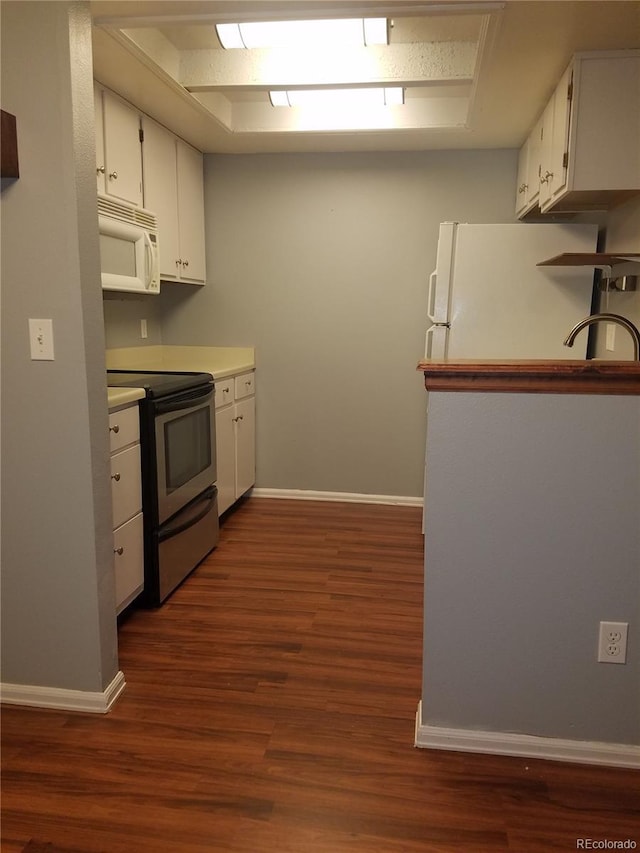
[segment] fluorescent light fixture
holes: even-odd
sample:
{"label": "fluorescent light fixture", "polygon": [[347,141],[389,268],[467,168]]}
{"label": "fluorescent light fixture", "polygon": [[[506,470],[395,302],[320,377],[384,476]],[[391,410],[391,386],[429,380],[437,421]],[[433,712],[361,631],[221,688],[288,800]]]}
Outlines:
{"label": "fluorescent light fixture", "polygon": [[277,107],[299,107],[319,109],[336,108],[366,108],[397,105],[404,105],[404,87],[361,87],[355,88],[276,90],[270,91],[269,95],[272,106]]}
{"label": "fluorescent light fixture", "polygon": [[243,48],[297,48],[307,45],[321,44],[334,47],[338,46],[347,47],[367,46],[377,44],[388,44],[388,27],[386,18],[355,18],[351,19],[339,19],[217,24],[216,31],[222,47],[226,49]]}

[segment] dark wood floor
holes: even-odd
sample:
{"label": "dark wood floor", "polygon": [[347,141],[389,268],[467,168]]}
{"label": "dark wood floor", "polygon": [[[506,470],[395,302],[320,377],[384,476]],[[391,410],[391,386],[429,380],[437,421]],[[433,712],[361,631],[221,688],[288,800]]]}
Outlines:
{"label": "dark wood floor", "polygon": [[99,716],[5,707],[2,716],[2,853],[289,853],[518,853],[579,850],[577,839],[640,841],[640,774],[605,768],[415,749],[412,744],[421,679],[422,547],[419,510],[408,508],[250,499],[226,520],[219,547],[159,611],[134,611],[120,631],[120,661],[128,687],[109,715]]}

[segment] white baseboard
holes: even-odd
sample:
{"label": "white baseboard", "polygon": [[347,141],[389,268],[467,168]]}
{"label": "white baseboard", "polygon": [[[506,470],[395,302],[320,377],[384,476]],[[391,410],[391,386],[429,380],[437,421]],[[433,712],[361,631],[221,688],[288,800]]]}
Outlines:
{"label": "white baseboard", "polygon": [[93,713],[107,713],[124,689],[126,682],[122,671],[118,671],[114,678],[103,692],[92,692],[39,686],[4,683],[0,684],[0,701],[4,704],[9,704]]}
{"label": "white baseboard", "polygon": [[396,505],[422,507],[424,502],[421,497],[378,495],[355,493],[306,490],[263,488],[253,488],[249,494],[254,497],[337,502],[364,503],[387,505]]}
{"label": "white baseboard", "polygon": [[416,719],[415,740],[415,747],[516,756],[559,761],[630,768],[636,769],[640,768],[640,746],[601,742],[578,741],[501,732],[490,732],[421,725],[421,703],[419,703]]}

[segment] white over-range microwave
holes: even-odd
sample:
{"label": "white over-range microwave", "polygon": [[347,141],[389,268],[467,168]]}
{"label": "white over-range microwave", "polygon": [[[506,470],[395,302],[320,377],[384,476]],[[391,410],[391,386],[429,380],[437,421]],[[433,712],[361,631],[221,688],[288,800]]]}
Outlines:
{"label": "white over-range microwave", "polygon": [[98,195],[98,215],[100,242],[101,270],[102,288],[106,290],[158,294],[160,289],[157,223],[156,215],[150,211],[104,195]]}

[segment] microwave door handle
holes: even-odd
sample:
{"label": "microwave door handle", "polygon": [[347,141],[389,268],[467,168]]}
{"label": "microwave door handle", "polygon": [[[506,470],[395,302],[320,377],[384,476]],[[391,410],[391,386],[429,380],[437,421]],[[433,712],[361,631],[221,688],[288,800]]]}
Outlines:
{"label": "microwave door handle", "polygon": [[144,239],[145,261],[145,287],[149,289],[156,276],[156,265],[157,263],[149,235],[146,231],[143,234]]}

